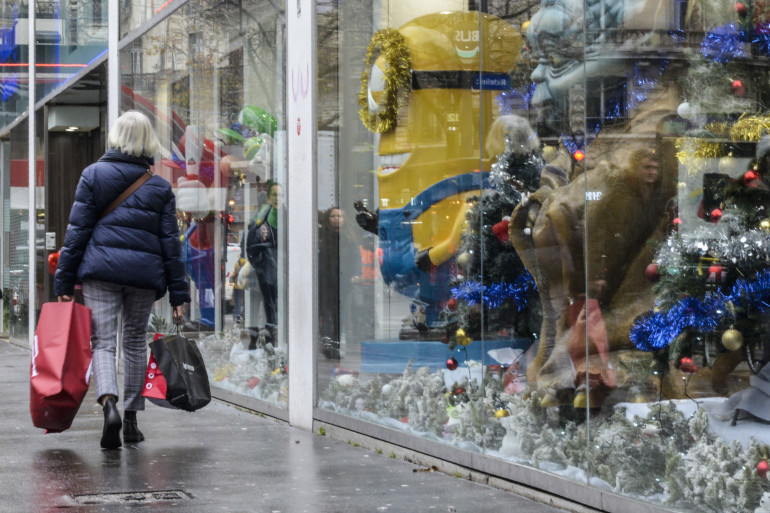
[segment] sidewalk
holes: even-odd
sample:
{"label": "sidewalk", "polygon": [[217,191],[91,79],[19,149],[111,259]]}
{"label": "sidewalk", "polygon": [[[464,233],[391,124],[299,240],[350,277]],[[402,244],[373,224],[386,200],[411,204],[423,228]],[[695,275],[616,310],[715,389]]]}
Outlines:
{"label": "sidewalk", "polygon": [[32,425],[29,415],[29,351],[0,340],[0,386],[4,399],[0,405],[0,512],[37,513],[60,511],[87,512],[138,511],[169,512],[317,513],[336,512],[464,512],[473,513],[515,511],[519,513],[557,513],[562,511],[506,492],[437,472],[424,472],[420,467],[326,437],[298,429],[279,421],[244,412],[217,400],[196,413],[177,412],[147,404],[147,411],[139,413],[139,424],[148,440],[112,452],[99,449],[103,414],[90,391],[70,431],[47,435]]}

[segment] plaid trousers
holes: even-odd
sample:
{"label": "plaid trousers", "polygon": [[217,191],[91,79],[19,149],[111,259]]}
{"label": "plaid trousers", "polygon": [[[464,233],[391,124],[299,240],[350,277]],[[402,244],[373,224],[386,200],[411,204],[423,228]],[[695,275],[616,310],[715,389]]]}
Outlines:
{"label": "plaid trousers", "polygon": [[144,410],[144,398],[141,394],[143,389],[147,363],[147,346],[146,337],[148,320],[156,297],[156,291],[94,280],[85,280],[82,285],[84,304],[92,310],[92,336],[91,343],[93,356],[92,365],[97,399],[108,393],[119,398],[116,365],[117,334],[119,315],[122,311],[122,337],[124,372],[124,410]]}

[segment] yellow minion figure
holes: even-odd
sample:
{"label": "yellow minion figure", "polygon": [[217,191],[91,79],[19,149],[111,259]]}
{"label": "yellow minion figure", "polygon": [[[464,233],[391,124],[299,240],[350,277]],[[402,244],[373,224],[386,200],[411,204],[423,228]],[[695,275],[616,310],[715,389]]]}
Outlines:
{"label": "yellow minion figure", "polygon": [[357,220],[362,227],[378,234],[380,241],[382,277],[400,292],[426,305],[426,326],[436,325],[440,305],[450,298],[449,286],[455,254],[459,245],[466,213],[470,207],[466,200],[488,186],[488,172],[494,155],[484,154],[484,139],[498,113],[495,98],[503,91],[511,89],[509,73],[523,43],[520,34],[505,21],[488,14],[476,12],[439,12],[414,19],[397,30],[385,28],[374,35],[369,47],[359,100],[361,119],[370,130],[379,134],[378,156],[379,212],[369,212],[359,202]]}

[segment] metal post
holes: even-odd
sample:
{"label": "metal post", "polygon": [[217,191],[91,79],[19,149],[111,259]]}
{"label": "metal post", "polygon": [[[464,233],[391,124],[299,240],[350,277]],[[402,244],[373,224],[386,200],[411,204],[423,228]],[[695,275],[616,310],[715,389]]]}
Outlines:
{"label": "metal post", "polygon": [[29,77],[28,84],[28,268],[28,332],[30,344],[35,330],[36,322],[36,243],[36,131],[35,107],[36,91],[35,87],[36,81],[35,69],[36,65],[36,18],[35,14],[36,2],[32,0],[28,4],[28,73]]}

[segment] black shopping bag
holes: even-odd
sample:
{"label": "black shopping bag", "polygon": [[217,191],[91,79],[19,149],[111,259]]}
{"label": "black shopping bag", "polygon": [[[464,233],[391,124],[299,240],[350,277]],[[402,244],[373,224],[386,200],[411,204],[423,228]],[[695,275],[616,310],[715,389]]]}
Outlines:
{"label": "black shopping bag", "polygon": [[[200,352],[195,342],[179,334],[160,338],[150,343],[150,349],[166,383],[165,401],[172,407],[188,411],[195,411],[207,405],[211,400],[211,395],[207,372]],[[163,406],[168,406],[162,402],[158,402]]]}

